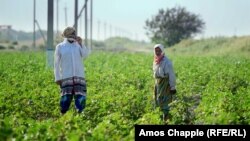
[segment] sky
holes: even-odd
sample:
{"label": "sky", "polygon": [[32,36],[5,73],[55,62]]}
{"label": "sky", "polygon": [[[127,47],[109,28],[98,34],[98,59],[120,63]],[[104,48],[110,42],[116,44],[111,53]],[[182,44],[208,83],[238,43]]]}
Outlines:
{"label": "sky", "polygon": [[[250,0],[93,0],[93,39],[102,40],[114,36],[124,36],[132,38],[130,39],[149,41],[149,39],[146,35],[146,30],[144,29],[146,20],[150,19],[158,13],[159,9],[169,9],[178,6],[185,7],[187,11],[199,15],[201,19],[205,22],[205,27],[203,33],[197,35],[198,38],[207,38],[219,36],[241,36],[250,35]],[[12,29],[33,32],[33,11],[34,0],[0,0],[0,25],[11,25]],[[58,0],[58,25],[57,27],[56,0],[54,0],[54,31],[58,30],[62,31],[67,26],[73,26],[74,22],[74,4],[75,0]],[[47,30],[47,4],[48,0],[36,0],[36,18],[42,30]],[[78,22],[78,34],[84,38],[84,12]],[[79,7],[78,8],[79,11],[83,7],[85,0],[78,0]],[[66,12],[68,16],[64,16]],[[37,25],[35,29],[38,29]],[[67,10],[65,11],[65,6]]]}

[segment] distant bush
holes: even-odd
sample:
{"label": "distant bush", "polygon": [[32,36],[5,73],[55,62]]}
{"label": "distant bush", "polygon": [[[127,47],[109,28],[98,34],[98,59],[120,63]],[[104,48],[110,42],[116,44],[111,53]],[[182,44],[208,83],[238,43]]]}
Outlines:
{"label": "distant bush", "polygon": [[98,48],[101,47],[105,47],[105,43],[100,41],[94,41],[93,44],[93,46]]}
{"label": "distant bush", "polygon": [[38,46],[39,50],[45,50],[45,45],[41,44]]}
{"label": "distant bush", "polygon": [[246,52],[244,51],[250,52],[250,44],[248,44],[244,45],[241,49],[241,51],[243,51]]}
{"label": "distant bush", "polygon": [[14,45],[18,45],[18,42],[17,41],[13,41],[12,44]]}
{"label": "distant bush", "polygon": [[6,47],[2,45],[0,45],[0,50],[7,48]]}
{"label": "distant bush", "polygon": [[10,45],[9,44],[8,49],[14,49],[16,48],[12,45]]}
{"label": "distant bush", "polygon": [[26,45],[22,45],[24,46],[21,46],[20,50],[23,51],[25,51],[29,49],[30,48]]}
{"label": "distant bush", "polygon": [[9,40],[3,40],[3,43],[9,43]]}

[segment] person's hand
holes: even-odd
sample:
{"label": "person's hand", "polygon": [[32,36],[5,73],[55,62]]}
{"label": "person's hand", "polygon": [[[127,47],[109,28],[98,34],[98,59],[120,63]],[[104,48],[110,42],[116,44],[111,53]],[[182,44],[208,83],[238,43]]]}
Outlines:
{"label": "person's hand", "polygon": [[172,94],[176,94],[177,90],[176,92],[176,89],[172,89],[174,90],[170,90],[171,95]]}
{"label": "person's hand", "polygon": [[76,40],[80,45],[82,48],[82,39],[79,35],[78,37],[77,35]]}
{"label": "person's hand", "polygon": [[56,81],[57,86],[58,85],[61,85],[62,81],[60,80]]}

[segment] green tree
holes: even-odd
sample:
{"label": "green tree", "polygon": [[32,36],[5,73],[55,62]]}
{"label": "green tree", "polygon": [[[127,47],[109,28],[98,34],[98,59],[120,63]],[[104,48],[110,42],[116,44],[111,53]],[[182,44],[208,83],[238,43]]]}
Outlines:
{"label": "green tree", "polygon": [[150,37],[153,42],[165,44],[165,45],[170,46],[175,44],[179,42],[183,39],[186,39],[191,37],[198,33],[201,33],[203,29],[205,24],[202,19],[200,19],[199,15],[187,11],[185,7],[176,6],[176,7],[169,9],[163,10],[165,9],[160,9],[157,15],[153,16],[151,20],[147,19],[145,29],[147,30],[146,34]]}

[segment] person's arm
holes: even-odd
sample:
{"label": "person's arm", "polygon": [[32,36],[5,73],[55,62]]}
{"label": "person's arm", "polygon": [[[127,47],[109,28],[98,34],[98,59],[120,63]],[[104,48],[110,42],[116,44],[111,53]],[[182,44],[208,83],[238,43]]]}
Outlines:
{"label": "person's arm", "polygon": [[169,80],[170,88],[170,92],[174,94],[176,93],[176,78],[172,62],[170,60],[167,64],[167,67],[166,67],[168,75],[169,75]]}
{"label": "person's arm", "polygon": [[91,52],[90,49],[85,46],[82,42],[82,38],[79,36],[78,37],[77,35],[76,40],[80,46],[81,47],[80,50],[82,58],[86,58],[90,53]]}
{"label": "person's arm", "polygon": [[54,59],[54,71],[55,81],[59,86],[61,84],[60,71],[60,66],[61,56],[59,52],[59,47],[61,46],[57,45],[55,50]]}
{"label": "person's arm", "polygon": [[153,63],[152,67],[153,75],[154,78],[156,78],[156,67]]}
{"label": "person's arm", "polygon": [[84,58],[85,59],[91,52],[90,48],[87,48],[83,43],[80,49],[82,58]]}

